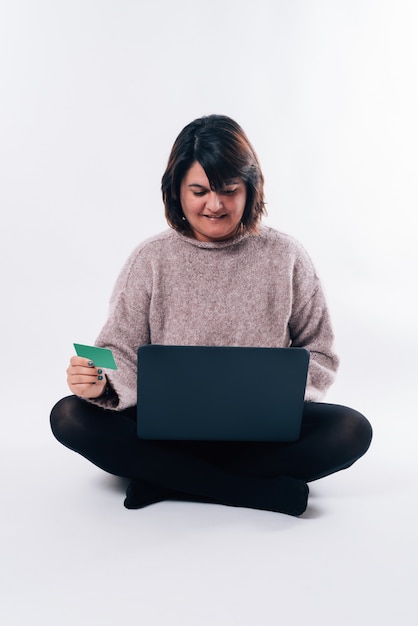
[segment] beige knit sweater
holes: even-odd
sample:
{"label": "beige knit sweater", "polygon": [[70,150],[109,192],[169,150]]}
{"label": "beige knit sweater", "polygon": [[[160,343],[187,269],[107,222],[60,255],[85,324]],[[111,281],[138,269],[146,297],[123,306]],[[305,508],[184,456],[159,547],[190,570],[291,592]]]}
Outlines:
{"label": "beige knit sweater", "polygon": [[333,380],[339,362],[333,351],[333,335],[329,316],[320,282],[310,259],[303,247],[292,238],[273,229],[263,226],[257,235],[246,234],[225,242],[202,242],[169,230],[147,240],[136,248],[121,271],[111,298],[109,317],[95,345],[112,348],[119,370],[105,372],[117,396],[116,402],[104,397],[94,401],[100,405],[121,410],[136,404],[136,364],[138,347],[143,344],[282,347],[295,346],[305,347],[311,354],[306,397],[306,401],[319,401]]}

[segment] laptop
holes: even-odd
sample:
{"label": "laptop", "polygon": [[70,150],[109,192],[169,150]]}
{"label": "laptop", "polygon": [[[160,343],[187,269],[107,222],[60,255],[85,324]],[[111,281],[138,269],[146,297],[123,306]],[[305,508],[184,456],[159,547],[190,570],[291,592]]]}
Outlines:
{"label": "laptop", "polygon": [[149,344],[138,348],[137,411],[137,432],[139,439],[166,440],[287,442],[297,440],[300,433],[309,360],[309,352],[303,348],[216,347],[208,346],[172,346]]}

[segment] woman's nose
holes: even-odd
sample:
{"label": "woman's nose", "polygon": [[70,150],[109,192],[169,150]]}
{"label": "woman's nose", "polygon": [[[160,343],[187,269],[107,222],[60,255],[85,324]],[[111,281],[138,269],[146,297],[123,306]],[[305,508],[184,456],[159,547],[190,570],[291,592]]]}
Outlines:
{"label": "woman's nose", "polygon": [[222,207],[222,202],[217,192],[215,191],[211,191],[209,197],[208,196],[207,208],[211,210],[213,212],[215,212],[219,211]]}

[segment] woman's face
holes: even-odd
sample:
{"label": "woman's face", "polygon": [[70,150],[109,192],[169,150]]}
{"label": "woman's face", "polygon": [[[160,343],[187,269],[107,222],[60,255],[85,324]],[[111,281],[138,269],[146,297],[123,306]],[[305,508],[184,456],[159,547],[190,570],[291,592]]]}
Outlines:
{"label": "woman's face", "polygon": [[184,215],[192,230],[194,236],[197,240],[209,242],[222,241],[234,237],[238,231],[245,207],[246,201],[246,185],[240,177],[225,181],[223,189],[216,191],[212,190],[205,172],[199,163],[195,162],[186,173],[181,183],[180,192],[180,201]]}

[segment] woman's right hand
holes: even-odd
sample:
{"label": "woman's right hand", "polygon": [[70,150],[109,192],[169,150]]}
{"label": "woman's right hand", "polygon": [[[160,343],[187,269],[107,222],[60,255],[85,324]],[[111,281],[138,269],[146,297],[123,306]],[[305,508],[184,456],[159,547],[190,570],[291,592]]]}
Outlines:
{"label": "woman's right hand", "polygon": [[95,367],[93,362],[86,358],[77,356],[73,356],[70,361],[70,365],[67,369],[67,382],[71,392],[79,397],[87,399],[92,399],[97,398],[103,394],[105,390],[107,381],[106,376],[102,370]]}

